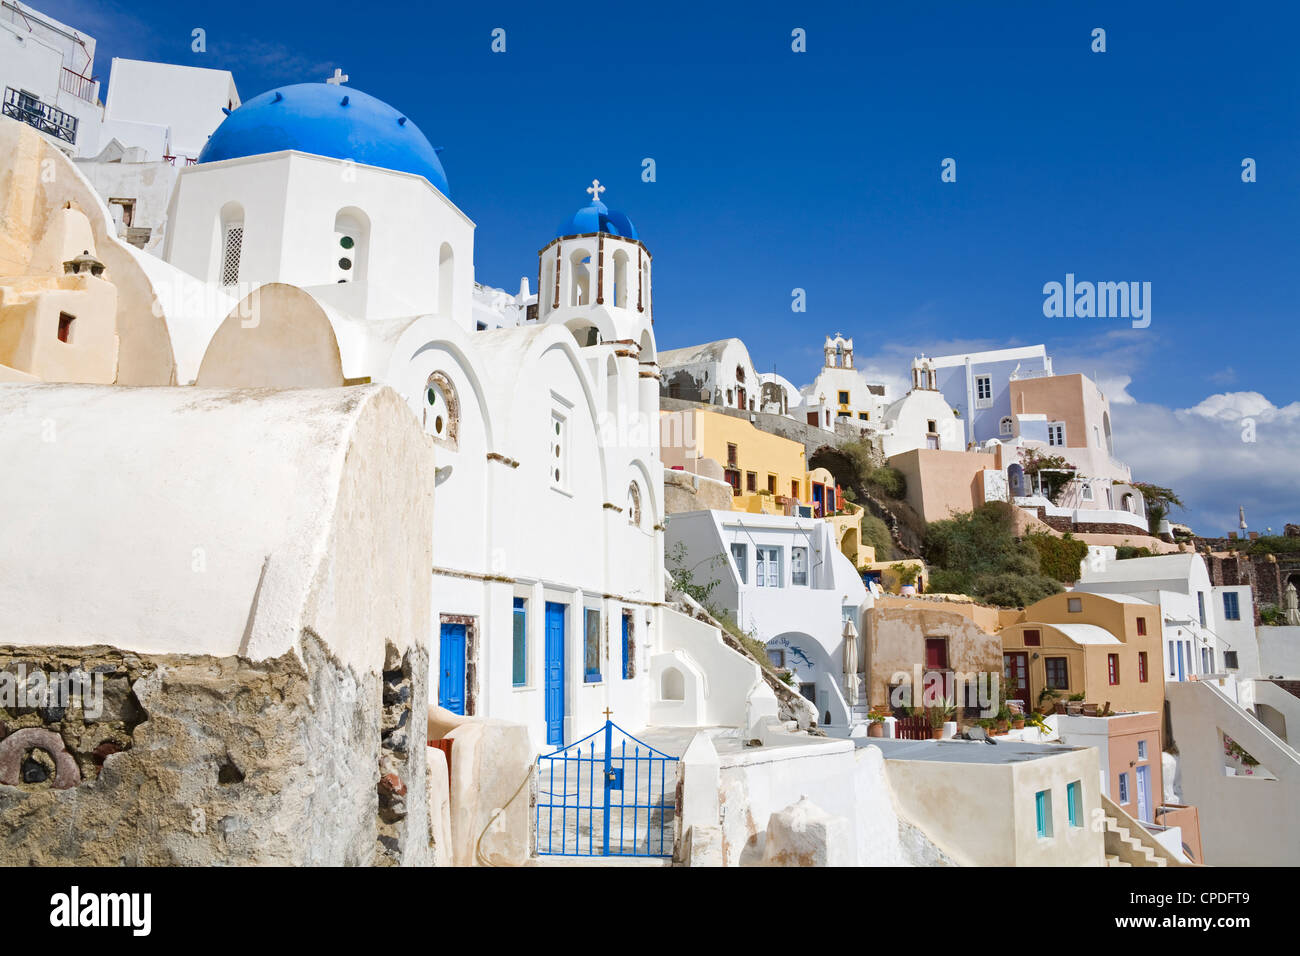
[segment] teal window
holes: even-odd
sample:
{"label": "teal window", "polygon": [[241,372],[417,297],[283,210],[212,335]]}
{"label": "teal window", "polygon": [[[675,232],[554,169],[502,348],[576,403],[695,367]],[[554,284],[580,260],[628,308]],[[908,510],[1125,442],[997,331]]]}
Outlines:
{"label": "teal window", "polygon": [[1053,834],[1052,821],[1051,790],[1043,790],[1036,793],[1035,797],[1037,836],[1041,838],[1050,838]]}
{"label": "teal window", "polygon": [[526,625],[526,612],[525,599],[517,597],[513,599],[512,680],[514,686],[521,686],[527,684]]}
{"label": "teal window", "polygon": [[584,682],[598,682],[602,679],[600,669],[600,613],[598,609],[586,608],[585,612],[584,645]]}
{"label": "teal window", "polygon": [[1081,784],[1080,780],[1067,784],[1067,802],[1069,823],[1070,827],[1083,827]]}

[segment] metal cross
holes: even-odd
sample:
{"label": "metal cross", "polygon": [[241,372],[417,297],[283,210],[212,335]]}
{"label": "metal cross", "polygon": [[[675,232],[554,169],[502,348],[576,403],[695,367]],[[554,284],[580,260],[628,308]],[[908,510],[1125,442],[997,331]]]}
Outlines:
{"label": "metal cross", "polygon": [[612,711],[607,707],[604,712],[604,714],[608,720],[612,715]]}
{"label": "metal cross", "polygon": [[597,179],[594,179],[591,186],[585,190],[592,195],[594,203],[600,201],[600,194],[607,189],[606,187],[601,185]]}
{"label": "metal cross", "polygon": [[341,68],[336,68],[332,77],[326,79],[325,82],[332,85],[340,85],[349,81],[349,75],[343,74]]}

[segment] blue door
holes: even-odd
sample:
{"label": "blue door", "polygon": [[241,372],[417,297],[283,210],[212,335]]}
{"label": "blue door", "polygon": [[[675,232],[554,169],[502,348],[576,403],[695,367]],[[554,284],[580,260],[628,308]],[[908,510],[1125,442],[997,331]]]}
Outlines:
{"label": "blue door", "polygon": [[622,621],[622,676],[625,680],[629,678],[629,637],[630,615],[626,614],[621,615]]}
{"label": "blue door", "polygon": [[465,673],[466,625],[462,624],[443,623],[441,627],[440,642],[440,661],[441,671],[439,685],[439,705],[455,714],[465,715]]}
{"label": "blue door", "polygon": [[564,660],[566,607],[559,603],[545,602],[545,649],[544,694],[548,744],[558,746],[563,745],[564,699]]}
{"label": "blue door", "polygon": [[1176,643],[1177,653],[1177,664],[1178,680],[1182,682],[1185,678],[1184,673],[1184,665],[1183,642],[1180,641]]}

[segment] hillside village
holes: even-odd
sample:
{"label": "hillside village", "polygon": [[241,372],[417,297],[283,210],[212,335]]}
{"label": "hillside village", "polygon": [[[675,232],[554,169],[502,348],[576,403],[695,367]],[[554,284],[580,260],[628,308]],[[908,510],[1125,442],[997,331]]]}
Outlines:
{"label": "hillside village", "polygon": [[110,91],[93,79],[94,39],[29,8],[0,20],[0,82],[0,506],[11,547],[0,550],[0,855],[5,864],[558,866],[620,856],[663,866],[835,865],[1160,867],[1300,864],[1300,609],[1300,525],[1275,535],[1175,525],[1177,492],[1115,458],[1112,420],[1123,413],[1088,375],[1058,374],[1044,345],[912,358],[900,395],[856,366],[852,328],[818,330],[824,363],[810,384],[759,371],[740,337],[697,343],[680,316],[654,314],[654,237],[637,233],[635,203],[575,170],[574,210],[559,209],[513,293],[477,281],[473,209],[458,207],[439,153],[406,114],[336,76],[262,91],[244,102],[229,72],[115,58]]}

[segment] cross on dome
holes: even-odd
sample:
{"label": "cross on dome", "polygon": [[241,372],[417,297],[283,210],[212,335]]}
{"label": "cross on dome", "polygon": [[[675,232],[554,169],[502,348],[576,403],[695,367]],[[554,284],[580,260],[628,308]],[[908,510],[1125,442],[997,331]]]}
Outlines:
{"label": "cross on dome", "polygon": [[591,187],[587,187],[586,191],[591,194],[593,198],[593,202],[600,202],[600,194],[606,190],[606,187],[601,185],[598,179],[593,179]]}
{"label": "cross on dome", "polygon": [[341,69],[336,67],[333,76],[326,79],[325,82],[332,85],[340,85],[349,81],[349,76],[343,73]]}

